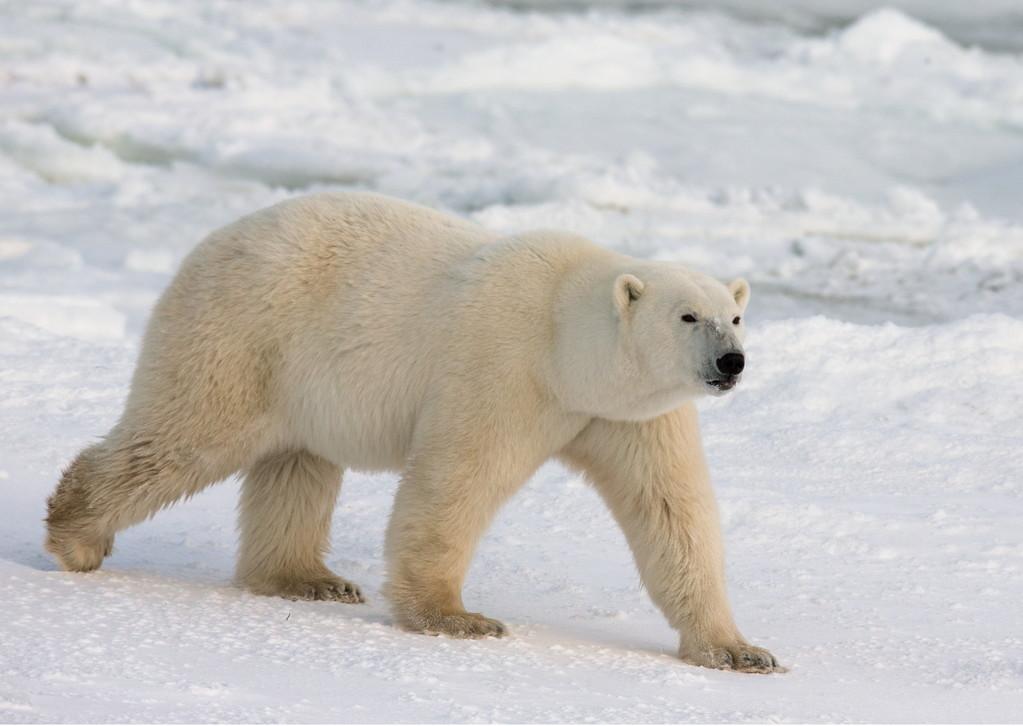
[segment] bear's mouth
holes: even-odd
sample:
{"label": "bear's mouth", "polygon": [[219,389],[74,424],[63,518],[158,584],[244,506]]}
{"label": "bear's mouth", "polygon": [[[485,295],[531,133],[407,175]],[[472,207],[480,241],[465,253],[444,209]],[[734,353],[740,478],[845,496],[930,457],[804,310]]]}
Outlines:
{"label": "bear's mouth", "polygon": [[735,387],[739,380],[739,376],[730,376],[726,378],[707,381],[707,384],[718,391],[725,392],[730,390]]}

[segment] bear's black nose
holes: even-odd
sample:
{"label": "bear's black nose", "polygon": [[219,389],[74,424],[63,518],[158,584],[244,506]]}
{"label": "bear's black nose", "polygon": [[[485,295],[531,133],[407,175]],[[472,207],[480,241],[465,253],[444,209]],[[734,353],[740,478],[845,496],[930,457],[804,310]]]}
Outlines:
{"label": "bear's black nose", "polygon": [[721,373],[728,375],[737,375],[744,370],[744,355],[740,353],[726,353],[716,361],[716,366]]}

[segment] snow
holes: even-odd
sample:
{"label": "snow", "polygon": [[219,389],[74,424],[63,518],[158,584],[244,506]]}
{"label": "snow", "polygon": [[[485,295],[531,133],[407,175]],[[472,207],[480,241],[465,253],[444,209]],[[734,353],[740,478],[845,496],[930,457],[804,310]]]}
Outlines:
{"label": "snow", "polygon": [[[650,11],[525,12],[469,3],[393,0],[235,4],[194,0],[79,2],[0,4],[0,503],[0,721],[1012,721],[1023,703],[1022,383],[1023,333],[1023,57],[1012,39],[1021,19],[1013,4],[990,3],[966,18],[955,3],[898,1],[898,9],[845,0],[826,18],[802,2],[771,15],[762,3],[722,2],[734,15],[653,4]],[[464,592],[468,606],[504,620],[513,631],[506,640],[465,642],[403,633],[394,627],[381,594],[383,533],[396,477],[349,473],[336,514],[330,566],[360,584],[371,601],[360,607],[259,598],[231,587],[237,482],[227,482],[122,534],[102,570],[85,576],[58,572],[41,547],[44,500],[74,452],[104,433],[120,414],[148,310],[188,250],[212,227],[295,193],[346,186],[375,189],[455,211],[500,230],[564,226],[636,256],[682,260],[727,279],[741,273],[753,283],[747,377],[735,394],[701,403],[705,440],[722,510],[732,602],[744,633],[791,668],[787,674],[759,677],[690,668],[673,657],[677,639],[641,589],[623,538],[587,484],[554,464],[544,468],[502,512],[480,547]]]}

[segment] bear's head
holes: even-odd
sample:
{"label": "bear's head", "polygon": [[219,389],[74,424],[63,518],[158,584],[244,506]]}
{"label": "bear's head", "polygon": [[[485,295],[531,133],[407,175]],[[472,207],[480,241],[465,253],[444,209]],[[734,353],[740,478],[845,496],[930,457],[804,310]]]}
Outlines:
{"label": "bear's head", "polygon": [[637,262],[591,281],[583,311],[578,308],[569,316],[574,332],[559,325],[558,351],[563,389],[574,410],[614,420],[646,420],[675,409],[686,401],[701,395],[722,395],[737,385],[745,365],[743,342],[745,335],[744,314],[750,295],[750,285],[741,278],[727,284],[672,262]]}

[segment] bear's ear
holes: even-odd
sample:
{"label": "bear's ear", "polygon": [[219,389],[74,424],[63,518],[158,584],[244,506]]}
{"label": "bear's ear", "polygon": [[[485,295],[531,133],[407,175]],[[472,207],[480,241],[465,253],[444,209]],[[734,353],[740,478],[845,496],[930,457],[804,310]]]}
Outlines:
{"label": "bear's ear", "polygon": [[645,287],[643,282],[638,278],[631,274],[626,273],[618,276],[614,283],[613,297],[616,309],[619,313],[623,313],[630,307],[632,303],[640,298]]}
{"label": "bear's ear", "polygon": [[744,278],[737,278],[728,284],[728,288],[741,311],[745,311],[750,297],[750,285]]}

